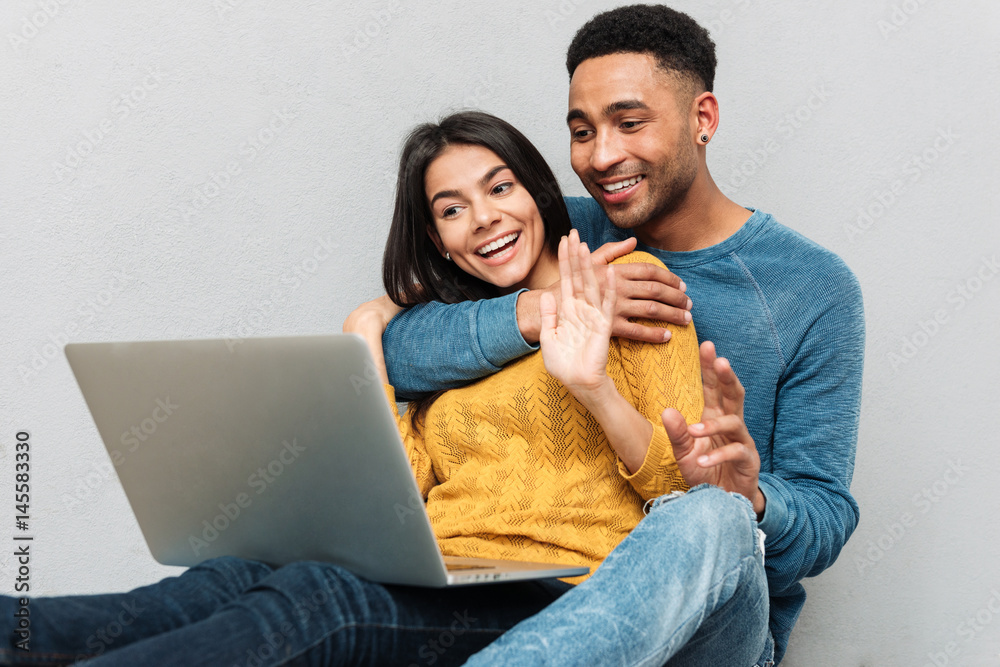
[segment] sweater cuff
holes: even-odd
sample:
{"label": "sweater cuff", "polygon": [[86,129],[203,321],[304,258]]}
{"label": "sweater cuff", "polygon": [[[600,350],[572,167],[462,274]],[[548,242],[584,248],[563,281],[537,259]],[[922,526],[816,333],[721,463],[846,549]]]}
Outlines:
{"label": "sweater cuff", "polygon": [[764,515],[757,526],[768,536],[777,537],[785,532],[785,527],[788,521],[789,512],[785,497],[779,487],[771,481],[771,474],[761,473],[758,480],[758,485],[766,499]]}
{"label": "sweater cuff", "polygon": [[635,473],[631,473],[619,457],[617,461],[619,472],[645,500],[667,494],[674,490],[671,486],[671,479],[669,475],[665,474],[668,467],[674,463],[672,447],[669,438],[663,429],[659,429],[654,425],[651,440],[641,467]]}
{"label": "sweater cuff", "polygon": [[479,306],[475,311],[474,334],[478,336],[480,350],[487,361],[497,367],[502,367],[510,361],[538,350],[538,346],[528,344],[521,334],[517,323],[516,308],[518,294],[528,290],[522,289],[514,293],[497,298],[480,300]]}

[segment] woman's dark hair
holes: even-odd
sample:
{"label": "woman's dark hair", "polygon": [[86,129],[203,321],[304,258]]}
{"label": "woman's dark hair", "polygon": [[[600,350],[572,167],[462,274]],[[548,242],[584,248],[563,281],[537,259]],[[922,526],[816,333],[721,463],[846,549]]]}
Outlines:
{"label": "woman's dark hair", "polygon": [[583,60],[619,53],[650,53],[664,71],[677,73],[689,79],[697,93],[713,90],[716,65],[715,45],[707,31],[688,15],[665,6],[641,4],[619,7],[596,15],[577,31],[568,50],[566,65],[570,78]]}
{"label": "woman's dark hair", "polygon": [[[483,112],[463,111],[445,117],[436,124],[426,123],[415,128],[404,143],[400,159],[394,211],[383,259],[383,284],[389,297],[398,305],[404,307],[435,301],[450,303],[500,296],[499,288],[466,273],[442,257],[426,232],[435,225],[425,188],[425,174],[431,164],[451,145],[478,145],[493,151],[511,170],[521,185],[530,193],[540,212],[544,224],[546,245],[555,255],[561,237],[569,233],[571,226],[568,213],[555,177],[539,152],[523,134],[504,120]],[[416,429],[433,401],[444,392],[436,392],[411,404],[414,415],[412,422]]]}
{"label": "woman's dark hair", "polygon": [[570,219],[556,179],[542,156],[524,135],[504,120],[483,112],[465,111],[446,116],[437,124],[427,123],[414,128],[404,144],[400,160],[394,212],[383,259],[383,281],[387,294],[396,304],[404,307],[435,301],[449,303],[495,297],[501,295],[497,287],[469,275],[441,256],[426,232],[435,226],[432,213],[426,194],[424,178],[429,165],[451,145],[478,145],[493,151],[511,170],[535,201],[544,223],[546,244],[553,253],[557,252],[559,240],[571,230]]}

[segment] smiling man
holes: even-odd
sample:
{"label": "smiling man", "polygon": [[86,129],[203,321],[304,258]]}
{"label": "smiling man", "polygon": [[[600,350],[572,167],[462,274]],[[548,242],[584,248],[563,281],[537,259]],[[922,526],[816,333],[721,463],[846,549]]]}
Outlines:
{"label": "smiling man", "polygon": [[[707,167],[706,150],[719,126],[719,103],[714,93],[715,47],[707,32],[688,16],[659,5],[633,5],[597,15],[577,32],[566,57],[570,80],[568,112],[572,166],[592,197],[566,199],[573,224],[591,247],[606,244],[598,256],[607,259],[636,247],[660,258],[675,275],[637,274],[620,278],[618,292],[630,295],[620,307],[616,334],[650,341],[653,334],[626,320],[639,314],[682,323],[689,306],[701,344],[706,407],[700,423],[688,426],[676,410],[663,412],[679,470],[693,490],[653,500],[647,516],[589,579],[501,637],[467,664],[578,664],[763,665],[779,663],[806,597],[800,579],[817,575],[833,563],[858,523],[858,507],[849,491],[857,439],[864,345],[863,305],[856,278],[838,257],[776,221],[770,214],[734,203],[717,187]],[[497,299],[451,305],[428,304],[400,313],[383,336],[390,381],[401,392],[413,394],[453,386],[495,371],[517,357],[537,349],[540,295],[549,290],[519,291]]]}

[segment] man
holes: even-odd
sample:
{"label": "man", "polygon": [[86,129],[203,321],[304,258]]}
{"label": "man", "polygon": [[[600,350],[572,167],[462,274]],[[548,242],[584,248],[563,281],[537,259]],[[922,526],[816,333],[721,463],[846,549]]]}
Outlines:
{"label": "man", "polygon": [[[690,17],[661,6],[635,5],[599,14],[577,32],[567,56],[572,167],[594,198],[567,198],[573,223],[590,247],[609,242],[595,255],[606,260],[637,246],[661,259],[677,276],[639,269],[619,279],[620,308],[615,334],[653,341],[654,332],[626,321],[639,315],[684,322],[689,307],[702,343],[706,410],[701,423],[688,427],[674,410],[662,415],[680,470],[693,489],[684,496],[656,499],[646,518],[589,579],[537,615],[522,622],[477,656],[469,664],[532,664],[549,660],[563,664],[767,664],[780,662],[806,595],[799,581],[831,565],[858,523],[858,507],[850,494],[859,412],[864,334],[861,293],[853,274],[836,256],[775,221],[770,215],[734,204],[717,188],[706,166],[706,148],[719,124],[718,101],[712,93],[715,66],[714,43]],[[430,304],[405,311],[391,322],[384,337],[390,381],[401,395],[452,387],[488,373],[537,348],[540,292],[524,291],[498,299],[452,305]],[[757,523],[764,535],[764,563],[756,537]],[[594,623],[595,633],[578,630],[585,617]]]}

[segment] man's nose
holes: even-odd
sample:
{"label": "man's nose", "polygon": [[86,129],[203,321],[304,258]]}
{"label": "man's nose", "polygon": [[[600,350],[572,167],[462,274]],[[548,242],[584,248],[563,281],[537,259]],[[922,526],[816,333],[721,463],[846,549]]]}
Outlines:
{"label": "man's nose", "polygon": [[602,132],[598,131],[594,137],[593,148],[590,158],[590,162],[591,166],[594,170],[602,172],[606,171],[613,166],[624,160],[625,156],[620,140],[613,132]]}

